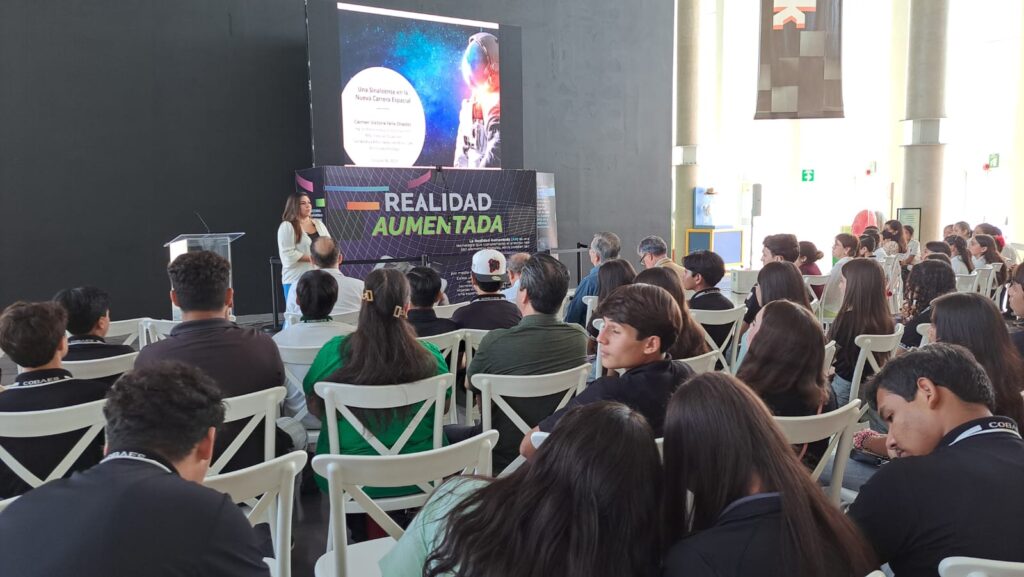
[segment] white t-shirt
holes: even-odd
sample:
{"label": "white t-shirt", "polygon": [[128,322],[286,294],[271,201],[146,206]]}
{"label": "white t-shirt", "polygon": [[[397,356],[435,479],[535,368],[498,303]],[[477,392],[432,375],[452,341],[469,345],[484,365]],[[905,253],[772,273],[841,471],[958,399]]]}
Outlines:
{"label": "white t-shirt", "polygon": [[960,254],[955,256],[951,257],[951,263],[953,270],[955,274],[961,274],[965,275],[970,274]]}

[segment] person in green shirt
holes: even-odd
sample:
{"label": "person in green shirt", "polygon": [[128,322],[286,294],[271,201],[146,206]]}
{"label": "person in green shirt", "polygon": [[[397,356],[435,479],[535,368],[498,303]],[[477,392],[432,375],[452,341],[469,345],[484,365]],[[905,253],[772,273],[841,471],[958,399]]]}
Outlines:
{"label": "person in green shirt", "polygon": [[[445,359],[434,345],[417,341],[414,331],[406,319],[410,301],[410,289],[406,276],[394,269],[378,269],[367,275],[357,330],[353,333],[333,338],[319,351],[302,383],[310,412],[321,418],[322,426],[316,449],[317,454],[329,454],[329,439],[326,418],[338,419],[340,452],[347,455],[378,455],[377,451],[369,445],[354,425],[340,415],[324,415],[324,401],[314,392],[314,384],[323,381],[370,386],[405,384],[446,373],[448,369]],[[393,447],[423,403],[413,405],[389,410],[351,410],[384,446]],[[400,452],[404,455],[432,449],[434,409],[430,409],[417,426]],[[372,498],[400,496],[418,492],[417,486],[395,488],[367,488],[366,493]],[[326,480],[317,475],[315,481],[322,491],[327,492]]]}

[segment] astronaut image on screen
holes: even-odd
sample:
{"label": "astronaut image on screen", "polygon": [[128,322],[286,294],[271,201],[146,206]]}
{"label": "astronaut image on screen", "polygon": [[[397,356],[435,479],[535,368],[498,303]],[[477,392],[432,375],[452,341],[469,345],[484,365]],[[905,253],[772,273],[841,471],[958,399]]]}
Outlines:
{"label": "astronaut image on screen", "polygon": [[498,39],[490,33],[482,32],[470,37],[461,62],[463,79],[471,90],[470,98],[462,100],[454,157],[454,166],[469,168],[500,168],[500,87]]}

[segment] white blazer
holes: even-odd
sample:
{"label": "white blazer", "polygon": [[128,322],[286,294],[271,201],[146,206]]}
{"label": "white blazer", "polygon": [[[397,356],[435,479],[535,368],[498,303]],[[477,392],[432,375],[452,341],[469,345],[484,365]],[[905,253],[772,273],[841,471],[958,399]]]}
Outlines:
{"label": "white blazer", "polygon": [[[313,269],[311,262],[300,261],[301,257],[310,255],[311,238],[303,231],[298,242],[295,241],[294,228],[290,222],[282,221],[278,229],[277,238],[280,258],[282,262],[282,284],[295,284],[303,273]],[[318,233],[321,237],[331,237],[325,225],[319,219],[311,219]]]}

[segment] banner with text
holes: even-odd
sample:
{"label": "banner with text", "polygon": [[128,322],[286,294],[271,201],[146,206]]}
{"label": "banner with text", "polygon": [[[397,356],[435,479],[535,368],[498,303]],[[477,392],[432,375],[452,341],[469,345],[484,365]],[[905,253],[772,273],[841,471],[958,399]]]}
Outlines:
{"label": "banner with text", "polygon": [[[310,193],[332,237],[338,241],[346,260],[403,259],[429,256],[429,263],[448,281],[447,296],[452,303],[468,300],[474,295],[469,276],[472,253],[485,248],[496,249],[507,255],[518,252],[535,252],[537,245],[537,185],[535,172],[523,170],[441,170],[414,168],[381,168],[325,166],[296,171],[297,188]],[[419,263],[396,263],[342,267],[343,272],[361,278],[375,267],[392,266],[405,270]]]}
{"label": "banner with text", "polygon": [[755,119],[834,118],[844,118],[842,90],[841,59],[842,0],[761,0],[759,79],[758,83]]}

